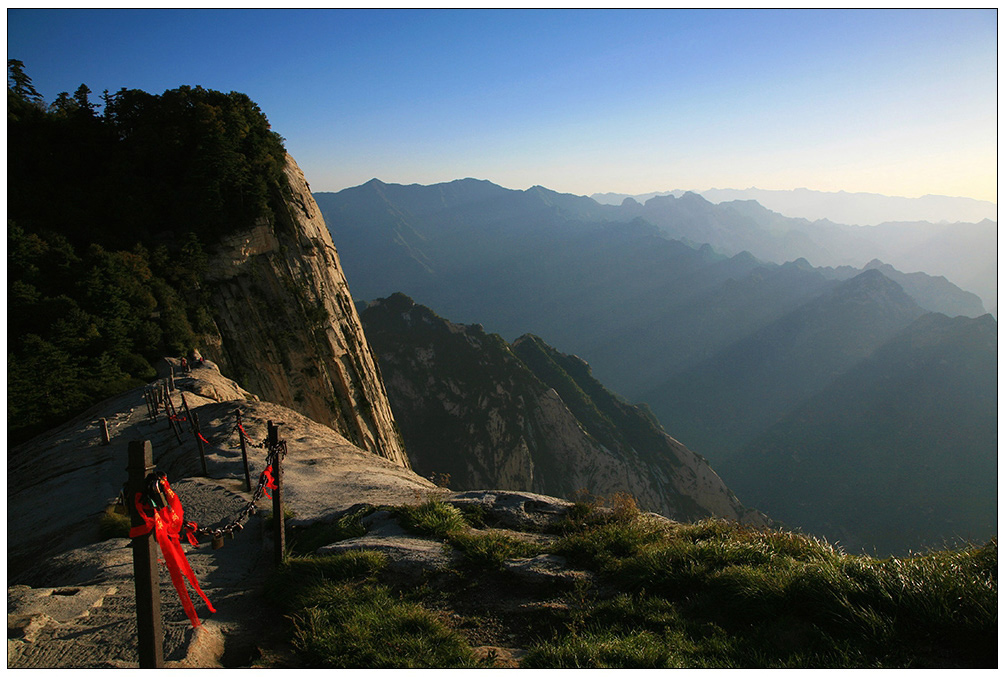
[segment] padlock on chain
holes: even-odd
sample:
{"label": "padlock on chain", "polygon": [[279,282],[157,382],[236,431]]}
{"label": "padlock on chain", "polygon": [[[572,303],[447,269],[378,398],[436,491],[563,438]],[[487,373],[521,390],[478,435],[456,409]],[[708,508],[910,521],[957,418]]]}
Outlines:
{"label": "padlock on chain", "polygon": [[211,546],[214,550],[222,548],[224,543],[223,539],[223,535],[221,531],[216,531],[213,535],[211,542]]}

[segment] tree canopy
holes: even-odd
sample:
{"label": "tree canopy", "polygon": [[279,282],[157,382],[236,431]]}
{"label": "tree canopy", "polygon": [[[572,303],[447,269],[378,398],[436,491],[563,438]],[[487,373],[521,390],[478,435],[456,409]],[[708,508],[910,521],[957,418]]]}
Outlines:
{"label": "tree canopy", "polygon": [[222,236],[272,217],[288,188],[284,173],[285,149],[258,106],[245,95],[185,86],[156,95],[128,89],[103,94],[98,105],[84,83],[71,95],[63,91],[47,106],[18,60],[8,59],[8,441],[16,443],[72,416],[101,399],[156,377],[152,364],[165,355],[180,355],[196,344],[198,334],[214,331],[205,289],[206,250]]}

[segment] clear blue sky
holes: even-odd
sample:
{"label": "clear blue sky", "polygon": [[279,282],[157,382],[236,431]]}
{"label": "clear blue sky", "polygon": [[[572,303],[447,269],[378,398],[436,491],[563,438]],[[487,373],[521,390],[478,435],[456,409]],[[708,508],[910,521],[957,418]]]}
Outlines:
{"label": "clear blue sky", "polygon": [[997,201],[997,10],[801,10],[630,10],[8,10],[8,57],[22,60],[35,86],[48,101],[85,83],[96,95],[126,87],[157,93],[185,84],[249,94],[261,107],[316,191],[339,190],[376,177],[388,182],[425,184],[467,177],[487,179],[514,189],[537,184],[576,194],[718,188],[849,190],[911,196],[936,193]]}

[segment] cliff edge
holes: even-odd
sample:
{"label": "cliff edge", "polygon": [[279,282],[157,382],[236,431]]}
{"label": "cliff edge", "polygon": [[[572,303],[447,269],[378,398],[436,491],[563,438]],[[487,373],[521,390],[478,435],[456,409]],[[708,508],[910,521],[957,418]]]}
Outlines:
{"label": "cliff edge", "polygon": [[287,155],[285,171],[289,184],[274,218],[259,220],[251,229],[223,238],[211,255],[206,280],[219,336],[211,337],[203,352],[226,372],[265,400],[284,405],[338,431],[357,446],[405,467],[410,467],[372,351],[367,343],[333,242],[303,174],[292,157]]}

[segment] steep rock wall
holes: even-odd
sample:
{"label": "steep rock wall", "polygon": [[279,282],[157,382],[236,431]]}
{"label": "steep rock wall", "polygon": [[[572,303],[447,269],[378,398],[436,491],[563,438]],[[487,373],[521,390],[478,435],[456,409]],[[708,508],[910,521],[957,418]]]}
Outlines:
{"label": "steep rock wall", "polygon": [[261,220],[250,230],[224,238],[211,255],[207,279],[218,335],[209,339],[202,352],[225,371],[263,399],[286,406],[338,431],[357,446],[405,467],[410,467],[391,410],[375,358],[367,342],[333,242],[303,174],[293,159],[287,155],[286,173],[290,187],[273,219]]}

